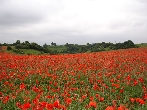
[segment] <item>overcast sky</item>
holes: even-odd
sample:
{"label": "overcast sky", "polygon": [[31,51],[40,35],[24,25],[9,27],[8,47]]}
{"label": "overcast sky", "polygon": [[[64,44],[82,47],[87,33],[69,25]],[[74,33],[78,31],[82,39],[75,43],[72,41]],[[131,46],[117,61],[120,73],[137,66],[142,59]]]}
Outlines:
{"label": "overcast sky", "polygon": [[41,45],[45,43],[49,44],[52,42],[59,44],[71,43],[78,44],[94,43],[103,42],[113,42],[111,43],[123,42],[127,40],[131,40],[135,43],[143,43],[147,42],[147,0],[0,0],[0,43],[13,43],[17,41],[15,40],[19,40],[22,42],[27,41],[31,42],[35,42]]}

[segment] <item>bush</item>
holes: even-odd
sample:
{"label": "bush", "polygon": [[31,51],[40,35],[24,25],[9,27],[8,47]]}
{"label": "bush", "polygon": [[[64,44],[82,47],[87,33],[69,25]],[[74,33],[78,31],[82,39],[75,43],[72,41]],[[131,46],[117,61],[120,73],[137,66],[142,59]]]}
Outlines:
{"label": "bush", "polygon": [[12,50],[11,46],[7,46],[7,50]]}

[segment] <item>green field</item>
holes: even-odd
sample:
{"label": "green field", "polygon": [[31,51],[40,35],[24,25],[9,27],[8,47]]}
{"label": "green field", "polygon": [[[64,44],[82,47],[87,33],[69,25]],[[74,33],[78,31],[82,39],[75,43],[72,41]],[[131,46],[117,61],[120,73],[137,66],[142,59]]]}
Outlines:
{"label": "green field", "polygon": [[140,47],[147,47],[147,43],[143,43],[139,44],[134,44]]}
{"label": "green field", "polygon": [[48,46],[48,49],[52,51],[58,51],[56,52],[61,53],[66,50],[66,47],[64,46]]}

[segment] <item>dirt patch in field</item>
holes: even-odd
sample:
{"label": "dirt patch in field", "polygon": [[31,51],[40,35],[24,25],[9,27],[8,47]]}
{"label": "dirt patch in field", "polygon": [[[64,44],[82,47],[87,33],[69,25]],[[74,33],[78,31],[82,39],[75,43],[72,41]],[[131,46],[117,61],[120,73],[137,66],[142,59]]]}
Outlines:
{"label": "dirt patch in field", "polygon": [[7,50],[7,46],[0,46],[0,51]]}

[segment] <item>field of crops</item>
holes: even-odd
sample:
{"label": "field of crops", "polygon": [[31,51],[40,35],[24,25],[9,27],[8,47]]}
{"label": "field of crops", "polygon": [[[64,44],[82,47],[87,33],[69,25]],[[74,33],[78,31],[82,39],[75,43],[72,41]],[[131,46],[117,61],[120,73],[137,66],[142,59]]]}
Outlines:
{"label": "field of crops", "polygon": [[136,49],[131,49],[112,51],[107,52],[91,53],[76,54],[54,55],[18,55],[6,53],[0,53],[0,110],[60,110],[100,110],[147,110],[147,48],[138,48]]}

